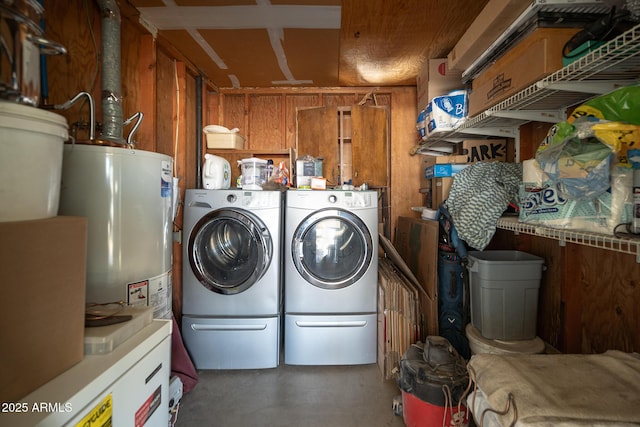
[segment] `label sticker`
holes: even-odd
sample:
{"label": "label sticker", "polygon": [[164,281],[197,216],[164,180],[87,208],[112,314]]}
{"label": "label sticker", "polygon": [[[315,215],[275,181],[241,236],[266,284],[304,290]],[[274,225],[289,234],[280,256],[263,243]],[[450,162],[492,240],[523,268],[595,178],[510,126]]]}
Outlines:
{"label": "label sticker", "polygon": [[135,427],[143,427],[156,410],[160,405],[161,401],[161,386],[158,387],[149,397],[135,413]]}
{"label": "label sticker", "polygon": [[74,427],[97,427],[112,426],[112,394],[109,394],[96,406],[79,422]]}
{"label": "label sticker", "polygon": [[161,172],[161,198],[172,198],[172,185],[173,181],[172,176],[172,166],[171,162],[167,161],[162,161]]}
{"label": "label sticker", "polygon": [[149,305],[149,280],[144,280],[138,282],[130,283],[126,286],[128,287],[127,300],[128,305],[135,306],[145,306]]}

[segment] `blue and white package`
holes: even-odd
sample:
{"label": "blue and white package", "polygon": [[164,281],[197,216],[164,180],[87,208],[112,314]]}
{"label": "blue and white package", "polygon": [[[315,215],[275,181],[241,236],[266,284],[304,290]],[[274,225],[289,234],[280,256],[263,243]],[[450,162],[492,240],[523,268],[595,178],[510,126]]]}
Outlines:
{"label": "blue and white package", "polygon": [[427,132],[428,135],[436,132],[453,130],[466,120],[468,112],[468,95],[466,90],[459,90],[450,92],[446,95],[442,96],[434,97],[429,103],[426,110]]}
{"label": "blue and white package", "polygon": [[424,109],[419,113],[418,118],[416,123],[416,127],[421,138],[424,138],[426,135],[426,117],[427,113]]}

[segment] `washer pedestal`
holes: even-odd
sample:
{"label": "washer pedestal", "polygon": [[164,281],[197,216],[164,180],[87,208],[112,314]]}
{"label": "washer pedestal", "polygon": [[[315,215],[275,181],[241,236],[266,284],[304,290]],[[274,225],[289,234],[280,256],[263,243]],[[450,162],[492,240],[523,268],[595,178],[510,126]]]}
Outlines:
{"label": "washer pedestal", "polygon": [[307,315],[285,314],[285,363],[292,365],[348,365],[376,363],[377,314],[338,315]]}

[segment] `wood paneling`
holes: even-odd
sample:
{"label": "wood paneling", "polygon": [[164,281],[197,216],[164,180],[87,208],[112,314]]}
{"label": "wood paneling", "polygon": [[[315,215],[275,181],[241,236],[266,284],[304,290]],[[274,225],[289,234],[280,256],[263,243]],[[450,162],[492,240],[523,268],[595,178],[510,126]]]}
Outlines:
{"label": "wood paneling", "polygon": [[391,222],[389,226],[392,236],[394,236],[398,216],[414,216],[411,206],[422,206],[422,198],[419,192],[422,155],[413,156],[409,154],[416,143],[418,136],[415,127],[416,117],[415,113],[416,97],[415,87],[396,88],[392,93],[390,105],[391,117],[390,142],[391,158],[391,179],[389,205],[382,208],[389,209]]}
{"label": "wood paneling", "polygon": [[351,108],[352,126],[352,158],[353,184],[357,187],[365,183],[373,187],[388,187],[390,180],[388,174],[389,153],[388,148],[388,109],[384,107],[365,107],[356,105]]}
{"label": "wood paneling", "polygon": [[435,1],[407,0],[403,2],[382,0],[348,0],[342,2],[342,18],[340,40],[341,55],[339,79],[342,85],[402,85],[413,84],[424,59],[444,57],[449,53],[472,21],[484,7],[487,1]]}
{"label": "wood paneling", "polygon": [[282,95],[264,95],[259,94],[249,96],[248,100],[249,130],[248,134],[249,142],[249,149],[278,150],[285,148],[284,125],[285,116],[283,109],[283,99]]}
{"label": "wood paneling", "polygon": [[215,123],[217,124],[225,126],[230,129],[237,128],[239,129],[239,134],[244,136],[248,139],[245,142],[245,148],[249,147],[252,142],[248,140],[252,137],[248,134],[249,126],[245,123],[246,107],[245,102],[246,94],[238,94],[236,95],[230,95],[221,97],[219,102],[220,110],[220,123]]}
{"label": "wood paneling", "polygon": [[339,168],[338,118],[337,109],[336,107],[299,108],[297,118],[298,126],[296,150],[299,157],[308,155],[314,157],[323,156],[323,175],[327,180],[330,187],[338,184]]}
{"label": "wood paneling", "polygon": [[285,148],[292,148],[296,147],[296,112],[298,108],[302,108],[316,106],[320,106],[321,99],[319,94],[285,94]]}

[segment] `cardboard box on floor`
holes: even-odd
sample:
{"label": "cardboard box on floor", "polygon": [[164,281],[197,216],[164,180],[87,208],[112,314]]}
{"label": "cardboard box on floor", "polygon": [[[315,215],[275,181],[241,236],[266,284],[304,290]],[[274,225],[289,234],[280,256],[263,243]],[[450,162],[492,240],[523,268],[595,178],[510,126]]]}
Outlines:
{"label": "cardboard box on floor", "polygon": [[377,362],[384,379],[393,379],[394,371],[400,367],[400,359],[410,346],[420,339],[419,334],[421,318],[419,311],[419,293],[404,275],[391,256],[380,258],[379,264],[378,333],[378,351]]}
{"label": "cardboard box on floor", "polygon": [[462,72],[474,63],[478,57],[492,45],[504,32],[531,4],[532,0],[489,0],[485,7],[480,13],[447,56],[449,69],[456,70]]}
{"label": "cardboard box on floor", "polygon": [[86,278],[87,234],[87,218],[61,216],[47,219],[13,222],[0,222],[0,271],[2,296],[0,303],[0,402],[14,402],[22,398],[57,376],[83,359]]}
{"label": "cardboard box on floor", "polygon": [[435,96],[442,96],[454,90],[462,89],[464,86],[461,81],[461,72],[449,69],[447,57],[446,58],[430,59],[426,61],[417,76],[417,110],[419,114]]}
{"label": "cardboard box on floor", "polygon": [[538,28],[518,43],[472,81],[472,89],[469,94],[468,103],[469,109],[468,113],[470,117],[474,116],[497,104],[501,101],[554,72],[562,68],[562,50],[565,43],[580,29],[574,28]]}

